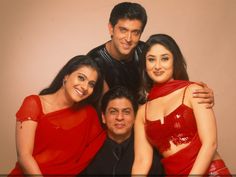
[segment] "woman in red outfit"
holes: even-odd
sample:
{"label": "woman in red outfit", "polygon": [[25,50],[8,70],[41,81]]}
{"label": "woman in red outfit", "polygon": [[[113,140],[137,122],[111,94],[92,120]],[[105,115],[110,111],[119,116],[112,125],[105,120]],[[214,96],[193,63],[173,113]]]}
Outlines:
{"label": "woman in red outfit", "polygon": [[15,167],[11,172],[9,176],[14,175],[46,175],[75,175],[84,169],[103,143],[105,138],[105,134],[100,125],[96,111],[93,106],[98,102],[102,93],[103,78],[94,60],[86,56],[79,55],[73,58],[61,69],[49,87],[41,91],[39,95],[30,95],[25,98],[22,105],[16,115],[16,132],[17,162]]}
{"label": "woman in red outfit", "polygon": [[135,159],[132,170],[132,174],[147,174],[150,168],[152,160],[153,147],[157,148],[163,156],[162,162],[165,169],[166,175],[171,175],[175,176],[184,175],[215,175],[219,176],[224,175],[230,175],[229,171],[220,156],[216,150],[217,146],[217,142],[216,123],[214,113],[211,108],[206,109],[203,104],[198,104],[199,98],[192,98],[192,92],[201,88],[201,86],[188,80],[185,61],[179,48],[175,41],[170,36],[163,34],[152,35],[147,41],[144,51],[143,71],[144,91],[149,92],[148,99],[145,105],[141,106],[138,112],[135,124]]}

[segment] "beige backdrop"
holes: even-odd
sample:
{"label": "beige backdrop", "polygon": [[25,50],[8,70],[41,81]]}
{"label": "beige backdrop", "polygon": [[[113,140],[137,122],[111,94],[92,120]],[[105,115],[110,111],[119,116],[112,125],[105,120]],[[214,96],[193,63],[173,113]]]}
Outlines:
{"label": "beige backdrop", "polygon": [[[84,54],[94,47],[109,40],[109,36],[107,27],[109,15],[111,10],[114,5],[121,1],[115,0],[33,0],[0,0],[0,57],[1,61],[0,70],[0,92],[1,104],[0,109],[1,113],[0,136],[1,140],[0,157],[0,174],[8,173],[14,166],[16,159],[16,155],[14,138],[15,114],[21,104],[22,99],[27,95],[37,93],[49,84],[59,69],[72,57],[79,54]],[[218,138],[219,142],[218,149],[232,173],[236,174],[235,152],[236,148],[235,138],[236,136],[236,130],[235,126],[236,120],[235,106],[233,104],[236,100],[235,84],[236,80],[235,68],[236,50],[236,0],[139,0],[138,2],[142,4],[146,9],[148,14],[148,23],[142,36],[142,40],[146,40],[149,35],[155,33],[165,33],[169,34],[175,38],[179,44],[187,60],[190,78],[195,81],[203,81],[214,89],[216,103],[214,107],[217,119],[218,127]]]}

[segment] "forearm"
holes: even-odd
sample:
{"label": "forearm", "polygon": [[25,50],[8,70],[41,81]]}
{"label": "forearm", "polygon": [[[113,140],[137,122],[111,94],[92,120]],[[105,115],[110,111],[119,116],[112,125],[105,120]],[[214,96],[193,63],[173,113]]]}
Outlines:
{"label": "forearm", "polygon": [[201,176],[206,173],[207,170],[209,166],[216,151],[216,143],[211,143],[213,144],[203,145],[202,146],[194,163],[192,170],[190,171],[190,175],[199,175]]}
{"label": "forearm", "polygon": [[144,177],[147,176],[150,169],[151,163],[147,161],[143,160],[135,160],[132,167],[132,176],[134,176],[135,177],[136,175]]}
{"label": "forearm", "polygon": [[36,161],[33,157],[32,155],[20,155],[22,156],[18,156],[18,162],[24,174],[28,174],[26,175],[28,176],[32,175],[33,176],[37,175],[42,176],[41,170],[40,169]]}

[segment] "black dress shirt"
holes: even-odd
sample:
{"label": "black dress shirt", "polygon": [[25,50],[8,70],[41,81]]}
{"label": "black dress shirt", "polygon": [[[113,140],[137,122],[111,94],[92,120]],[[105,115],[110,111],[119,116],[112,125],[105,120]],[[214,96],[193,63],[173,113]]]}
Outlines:
{"label": "black dress shirt", "polygon": [[[134,138],[132,133],[132,136],[121,144],[118,144],[109,138],[107,138],[103,145],[94,158],[88,166],[80,175],[81,176],[131,176],[132,164],[133,164],[134,156]],[[154,175],[157,176],[162,176],[164,175],[164,171],[162,166],[160,162],[160,158],[159,154],[155,152],[154,158],[153,160],[153,164],[149,174],[152,176]]]}

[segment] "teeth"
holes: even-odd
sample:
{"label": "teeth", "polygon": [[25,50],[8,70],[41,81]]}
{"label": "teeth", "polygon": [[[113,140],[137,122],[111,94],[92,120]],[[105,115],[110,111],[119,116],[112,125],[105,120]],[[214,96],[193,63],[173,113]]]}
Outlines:
{"label": "teeth", "polygon": [[76,89],[75,90],[78,94],[83,95],[83,94],[80,90]]}

